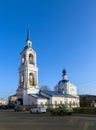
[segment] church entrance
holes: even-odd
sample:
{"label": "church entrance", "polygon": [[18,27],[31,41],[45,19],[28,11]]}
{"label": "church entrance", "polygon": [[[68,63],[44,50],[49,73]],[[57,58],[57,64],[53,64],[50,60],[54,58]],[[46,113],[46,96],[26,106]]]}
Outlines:
{"label": "church entrance", "polygon": [[20,103],[20,105],[23,105],[23,99],[22,98],[18,98],[18,100]]}

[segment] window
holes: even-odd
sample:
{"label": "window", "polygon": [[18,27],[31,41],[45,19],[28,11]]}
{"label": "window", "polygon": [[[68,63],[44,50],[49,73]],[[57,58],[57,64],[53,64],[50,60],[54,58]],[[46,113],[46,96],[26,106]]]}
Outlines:
{"label": "window", "polygon": [[62,101],[60,101],[60,104],[62,104]]}
{"label": "window", "polygon": [[71,106],[72,105],[71,100],[69,104]]}
{"label": "window", "polygon": [[29,84],[30,86],[34,85],[34,77],[33,73],[30,73],[29,76]]}
{"label": "window", "polygon": [[25,62],[25,55],[22,56],[22,61],[21,61],[23,65]]}
{"label": "window", "polygon": [[44,106],[43,102],[41,102],[40,105],[43,106]]}
{"label": "window", "polygon": [[73,101],[73,106],[75,106],[75,101]]}
{"label": "window", "polygon": [[29,54],[29,64],[33,64],[33,55],[31,54]]}
{"label": "window", "polygon": [[65,104],[67,104],[67,101],[65,101]]}
{"label": "window", "polygon": [[23,85],[24,83],[24,74],[21,74],[20,79],[20,85]]}
{"label": "window", "polygon": [[55,105],[57,105],[57,101],[55,101]]}

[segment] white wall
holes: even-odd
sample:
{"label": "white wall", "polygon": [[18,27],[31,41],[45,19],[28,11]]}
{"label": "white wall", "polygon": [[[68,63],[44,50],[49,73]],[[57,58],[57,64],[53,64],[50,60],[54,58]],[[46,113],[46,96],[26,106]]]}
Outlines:
{"label": "white wall", "polygon": [[38,105],[42,105],[47,108],[48,104],[48,99],[38,99]]}
{"label": "white wall", "polygon": [[28,104],[31,105],[37,105],[37,99],[30,95],[28,95]]}
{"label": "white wall", "polygon": [[79,98],[78,97],[76,98],[62,97],[52,97],[51,101],[54,108],[55,106],[56,108],[56,103],[57,101],[57,106],[61,104],[65,104],[66,103],[72,106],[73,107],[79,107]]}

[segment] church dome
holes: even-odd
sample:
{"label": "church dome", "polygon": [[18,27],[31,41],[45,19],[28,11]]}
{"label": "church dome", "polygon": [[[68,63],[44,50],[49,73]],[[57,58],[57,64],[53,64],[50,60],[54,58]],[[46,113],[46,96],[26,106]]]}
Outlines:
{"label": "church dome", "polygon": [[64,76],[65,74],[66,76],[66,72],[67,73],[65,69],[64,68],[62,72]]}
{"label": "church dome", "polygon": [[58,83],[58,84],[67,83],[70,81],[68,80],[60,80]]}
{"label": "church dome", "polygon": [[59,86],[59,84],[68,83],[69,81],[67,78],[67,73],[65,69],[63,69],[62,74],[63,72],[62,77],[62,81],[61,79],[58,83]]}
{"label": "church dome", "polygon": [[69,79],[68,81],[67,74],[67,73],[65,69],[62,71],[63,75],[62,73],[62,78],[55,87],[56,88],[54,88],[56,92],[60,92],[65,94],[76,95],[77,95],[76,87]]}

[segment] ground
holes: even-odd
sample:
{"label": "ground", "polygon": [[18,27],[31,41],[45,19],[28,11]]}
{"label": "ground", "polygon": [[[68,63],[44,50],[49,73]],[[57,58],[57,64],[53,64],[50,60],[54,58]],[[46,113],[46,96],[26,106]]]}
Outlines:
{"label": "ground", "polygon": [[96,116],[92,115],[87,115],[81,114],[83,115],[78,114],[74,114],[71,116],[52,116],[48,113],[44,114],[31,114],[28,112],[15,112],[12,110],[0,110],[0,130],[73,130],[71,129],[76,130],[95,130],[96,128]]}

